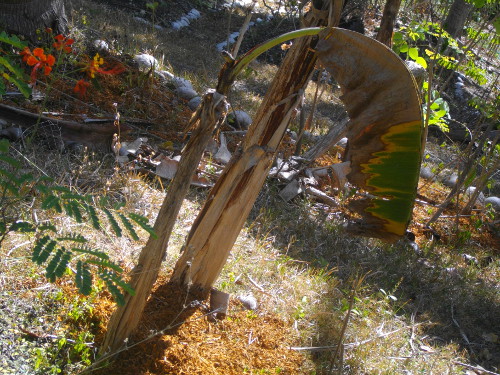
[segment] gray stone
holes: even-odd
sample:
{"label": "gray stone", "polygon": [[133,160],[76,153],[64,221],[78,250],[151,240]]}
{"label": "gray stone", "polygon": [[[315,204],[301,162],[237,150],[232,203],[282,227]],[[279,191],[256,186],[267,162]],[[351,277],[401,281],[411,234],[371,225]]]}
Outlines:
{"label": "gray stone", "polygon": [[245,130],[249,127],[252,122],[252,119],[250,115],[244,111],[240,110],[236,110],[228,114],[227,119],[228,124],[232,125],[231,126]]}
{"label": "gray stone", "polygon": [[495,196],[491,196],[491,197],[486,198],[484,202],[485,202],[485,206],[486,205],[490,204],[496,211],[500,211],[500,198]]}
{"label": "gray stone", "polygon": [[94,47],[100,51],[109,52],[109,46],[107,42],[103,40],[98,39],[93,42]]}
{"label": "gray stone", "polygon": [[175,94],[176,92],[177,96],[183,99],[190,100],[199,95],[198,94],[194,89],[188,87],[182,86],[175,89]]}
{"label": "gray stone", "polygon": [[252,310],[256,310],[258,306],[258,304],[256,298],[252,295],[244,295],[242,296],[238,296],[237,298],[241,303],[245,309]]}
{"label": "gray stone", "polygon": [[342,138],[335,144],[341,147],[346,148],[348,142],[348,138],[346,137]]}
{"label": "gray stone", "polygon": [[200,96],[197,96],[193,98],[188,102],[188,107],[193,111],[195,111],[201,103],[202,99]]}
{"label": "gray stone", "polygon": [[431,169],[432,168],[430,168],[426,166],[422,166],[420,170],[420,177],[424,178],[425,179],[429,179],[429,180],[434,178],[435,176]]}
{"label": "gray stone", "polygon": [[444,185],[452,188],[453,187],[456,185],[458,178],[458,176],[455,172],[444,179],[442,182]]}
{"label": "gray stone", "polygon": [[192,83],[187,79],[181,77],[173,76],[171,79],[171,80],[173,84],[176,88],[185,87],[192,89],[193,89]]}
{"label": "gray stone", "polygon": [[157,60],[157,59],[150,55],[145,53],[143,54],[139,54],[134,56],[134,60],[138,65],[140,70],[148,70],[152,68],[156,69],[156,66],[157,68],[159,64]]}
{"label": "gray stone", "polygon": [[405,63],[417,82],[417,86],[420,88],[425,78],[426,74],[426,69],[424,68],[420,65],[414,62],[415,61],[407,60],[409,61],[405,61]]}

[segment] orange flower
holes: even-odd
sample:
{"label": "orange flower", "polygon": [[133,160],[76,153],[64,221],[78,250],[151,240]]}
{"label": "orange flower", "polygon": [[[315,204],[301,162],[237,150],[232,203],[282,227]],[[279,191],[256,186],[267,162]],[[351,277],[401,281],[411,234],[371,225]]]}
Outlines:
{"label": "orange flower", "polygon": [[62,50],[67,53],[70,53],[72,50],[71,46],[74,42],[74,40],[66,37],[61,34],[58,35],[53,38],[56,40],[53,44],[53,46],[56,50],[60,51]]}
{"label": "orange flower", "polygon": [[79,94],[80,98],[84,98],[86,95],[86,93],[87,89],[90,85],[91,84],[83,79],[80,79],[76,84],[73,90],[75,93]]}
{"label": "orange flower", "polygon": [[125,69],[122,65],[117,65],[109,70],[105,70],[100,67],[104,64],[104,59],[97,53],[91,61],[90,59],[89,65],[87,69],[88,74],[90,78],[95,78],[95,74],[98,73],[106,75],[115,75],[123,72]]}
{"label": "orange flower", "polygon": [[56,61],[54,56],[50,54],[47,56],[42,48],[35,48],[32,53],[29,48],[25,46],[25,49],[19,53],[23,56],[22,59],[28,65],[33,67],[31,74],[31,82],[34,82],[36,79],[36,72],[39,68],[43,68],[43,74],[47,76],[52,71],[52,67]]}

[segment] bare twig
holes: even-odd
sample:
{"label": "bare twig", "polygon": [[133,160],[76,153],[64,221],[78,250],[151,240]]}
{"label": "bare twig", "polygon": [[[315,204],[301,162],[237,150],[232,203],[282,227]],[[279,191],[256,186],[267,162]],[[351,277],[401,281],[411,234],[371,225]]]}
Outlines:
{"label": "bare twig", "polygon": [[500,375],[499,373],[487,370],[479,366],[475,366],[471,365],[461,362],[457,361],[453,361],[453,363],[458,365],[484,374],[493,375]]}

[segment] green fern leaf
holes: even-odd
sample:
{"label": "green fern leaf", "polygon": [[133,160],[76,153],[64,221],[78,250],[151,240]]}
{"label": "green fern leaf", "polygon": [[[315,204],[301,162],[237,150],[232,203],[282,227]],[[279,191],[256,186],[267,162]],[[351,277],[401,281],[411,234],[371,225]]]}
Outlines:
{"label": "green fern leaf", "polygon": [[67,235],[60,237],[57,238],[58,241],[70,241],[80,243],[85,243],[89,241],[79,233],[71,233]]}
{"label": "green fern leaf", "polygon": [[122,273],[123,271],[123,269],[119,266],[108,260],[89,259],[87,262],[87,263],[96,265],[102,268],[108,268],[114,270],[115,272]]}
{"label": "green fern leaf", "polygon": [[8,152],[10,143],[9,142],[7,139],[0,139],[0,152],[2,153],[6,153]]}
{"label": "green fern leaf", "polygon": [[44,236],[36,241],[35,245],[32,252],[32,261],[35,261],[39,256],[44,246],[49,242],[50,238],[49,236]]}
{"label": "green fern leaf", "polygon": [[10,226],[9,230],[11,231],[22,232],[20,233],[34,232],[36,229],[33,225],[32,223],[23,221],[17,221]]}
{"label": "green fern leaf", "polygon": [[119,276],[113,272],[112,272],[108,274],[110,278],[114,283],[120,287],[126,292],[132,296],[136,295],[135,294],[135,290]]}
{"label": "green fern leaf", "polygon": [[109,272],[105,271],[100,273],[99,274],[100,278],[105,282],[108,289],[111,294],[119,306],[124,306],[125,302],[124,296],[119,289],[113,282]]}
{"label": "green fern leaf", "polygon": [[65,211],[67,216],[74,217],[73,207],[74,206],[68,203],[70,202],[63,202],[63,206],[64,210]]}
{"label": "green fern leaf", "polygon": [[43,264],[48,258],[53,250],[54,250],[57,244],[55,240],[51,240],[44,246],[42,246],[41,250],[36,258],[34,253],[33,252],[32,260],[36,262],[39,265]]}
{"label": "green fern leaf", "polygon": [[79,195],[80,194],[70,193],[65,193],[61,195],[61,198],[64,199],[69,200],[84,201],[86,200],[85,196]]}
{"label": "green fern leaf", "polygon": [[110,221],[111,226],[117,237],[121,237],[122,233],[122,231],[113,215],[107,208],[103,207],[102,208],[103,212],[105,213],[108,218],[109,223]]}
{"label": "green fern leaf", "polygon": [[19,161],[7,155],[1,154],[0,155],[0,161],[3,161],[9,164],[13,167],[16,168],[20,168],[22,165]]}
{"label": "green fern leaf", "polygon": [[46,223],[39,226],[38,225],[38,230],[41,231],[49,230],[55,233],[57,232],[57,228],[53,224],[49,223]]}
{"label": "green fern leaf", "polygon": [[60,203],[60,198],[54,195],[48,195],[42,203],[41,208],[45,210],[52,209],[56,210],[58,213],[62,213],[62,209]]}
{"label": "green fern leaf", "polygon": [[149,224],[149,220],[145,217],[144,216],[133,213],[129,213],[128,216],[142,228],[148,232],[154,239],[158,238],[153,228]]}
{"label": "green fern leaf", "polygon": [[83,218],[79,207],[77,202],[71,200],[66,202],[67,205],[71,206],[72,217],[74,218],[77,223],[81,223],[83,222]]}
{"label": "green fern leaf", "polygon": [[109,260],[109,256],[103,252],[97,250],[93,250],[87,247],[83,246],[81,247],[74,247],[70,250],[80,253],[92,255],[98,258],[100,258],[104,260]]}
{"label": "green fern leaf", "polygon": [[139,237],[136,232],[132,225],[126,216],[121,213],[117,213],[125,227],[128,231],[133,239],[137,241],[139,240]]}
{"label": "green fern leaf", "polygon": [[81,261],[78,261],[76,268],[75,283],[79,291],[84,295],[89,295],[91,292],[92,280],[92,276],[89,270],[87,265]]}
{"label": "green fern leaf", "polygon": [[102,229],[101,228],[100,221],[98,217],[95,209],[92,205],[88,204],[85,204],[84,207],[88,214],[93,227],[98,230]]}
{"label": "green fern leaf", "polygon": [[61,261],[64,250],[60,247],[53,256],[50,261],[46,267],[46,278],[51,282],[55,282],[56,278],[56,272],[57,267]]}

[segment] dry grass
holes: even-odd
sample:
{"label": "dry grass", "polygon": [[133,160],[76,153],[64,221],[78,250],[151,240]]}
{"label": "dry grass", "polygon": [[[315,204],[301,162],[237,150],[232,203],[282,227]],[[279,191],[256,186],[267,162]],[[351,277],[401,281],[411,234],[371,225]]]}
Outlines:
{"label": "dry grass", "polygon": [[[470,221],[460,223],[459,230],[471,230],[472,236],[459,241],[451,221],[440,222],[437,231],[450,234],[437,244],[416,230],[422,255],[406,244],[387,246],[373,240],[350,237],[341,231],[348,214],[341,208],[331,209],[303,198],[284,204],[277,195],[282,185],[270,180],[264,188],[243,230],[215,287],[234,296],[253,294],[259,305],[255,312],[245,312],[233,298],[228,321],[212,325],[195,314],[182,330],[159,337],[153,350],[145,344],[131,360],[154,350],[148,373],[202,373],[266,373],[327,374],[331,369],[344,374],[458,374],[466,372],[456,362],[480,363],[498,371],[500,354],[498,343],[500,307],[498,251],[485,228],[473,229]],[[25,235],[8,235],[0,250],[0,291],[3,309],[14,317],[0,327],[10,332],[0,344],[3,354],[14,348],[29,354],[24,360],[13,359],[7,365],[18,364],[13,373],[55,373],[59,367],[66,373],[73,373],[85,366],[84,359],[94,360],[98,344],[76,353],[75,345],[58,345],[61,339],[99,343],[112,307],[109,296],[99,284],[89,299],[79,296],[67,278],[55,285],[46,283],[42,270],[29,260],[32,238]],[[126,53],[151,52],[178,75],[189,77],[200,92],[214,85],[221,60],[213,48],[196,49],[192,46],[212,46],[220,41],[220,18],[209,12],[187,32],[151,33],[149,28],[133,21],[128,13],[101,4],[74,1],[72,14],[75,33],[79,40],[106,39],[118,50]],[[113,160],[94,155],[76,157],[33,147],[22,152],[62,185],[70,186],[77,191],[110,196],[112,200],[126,203],[124,210],[138,213],[154,220],[165,195],[162,185],[131,172],[116,170]],[[276,66],[256,62],[250,76],[238,82],[230,98],[233,105],[253,113],[276,70]],[[184,203],[171,238],[161,280],[165,280],[176,261],[185,238],[206,196],[206,190],[192,190]],[[92,239],[92,246],[104,249],[127,270],[133,267],[146,238],[145,232],[139,242],[95,232],[89,226],[79,225],[77,229]],[[324,132],[332,113],[336,116],[341,111],[334,93],[327,92],[319,104],[318,132]],[[365,279],[356,293],[346,331],[342,337],[342,326],[348,310],[352,286],[361,278]],[[62,228],[75,227],[75,223],[63,215],[48,216]],[[248,348],[248,329],[261,337],[260,346]],[[417,206],[415,222],[420,224],[428,215],[427,209]],[[332,364],[332,357],[341,338],[344,344],[342,355]],[[292,353],[287,347],[326,347],[320,351],[307,349]],[[466,262],[463,253],[475,256],[481,262],[477,265]],[[152,325],[154,316],[162,310],[151,305],[148,312]],[[156,294],[151,303],[159,301],[165,305],[168,295]],[[306,92],[309,106],[314,94],[314,84]],[[160,329],[162,325],[145,327],[140,334]],[[164,324],[172,323],[172,316],[162,316]],[[19,208],[30,216],[30,204]],[[218,368],[217,356],[224,359],[224,367]],[[431,195],[443,186],[432,186]],[[266,361],[258,362],[264,350]],[[267,352],[266,343],[274,347]],[[279,356],[283,362],[272,362]],[[88,333],[80,340],[80,332]],[[34,168],[27,162],[25,169]],[[232,348],[246,348],[238,352]]]}

